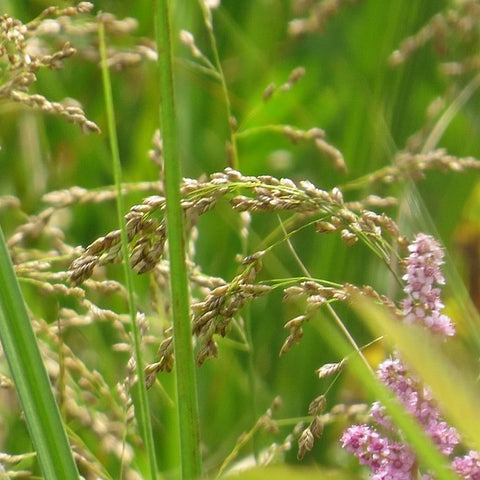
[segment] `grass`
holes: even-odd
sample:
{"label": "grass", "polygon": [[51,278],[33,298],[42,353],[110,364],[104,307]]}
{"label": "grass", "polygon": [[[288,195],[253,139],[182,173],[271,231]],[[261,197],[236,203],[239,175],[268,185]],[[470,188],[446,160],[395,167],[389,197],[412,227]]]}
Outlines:
{"label": "grass", "polygon": [[44,475],[48,478],[60,478],[71,479],[78,478],[78,471],[73,459],[71,448],[64,428],[56,400],[53,395],[47,372],[44,366],[20,289],[11,263],[3,234],[0,229],[0,268],[2,283],[0,302],[0,332],[5,356],[15,384],[35,450]]}
{"label": "grass", "polygon": [[[354,413],[357,404],[388,396],[362,365],[349,367],[337,377],[317,378],[314,372],[324,364],[336,364],[355,349],[330,332],[333,311],[373,368],[392,350],[384,335],[409,356],[408,334],[396,331],[379,312],[380,325],[359,321],[360,314],[332,297],[322,306],[303,282],[324,296],[348,283],[371,286],[397,302],[401,296],[401,236],[425,231],[439,237],[449,253],[445,294],[448,313],[457,324],[458,337],[439,354],[436,346],[425,347],[451,375],[456,362],[464,372],[476,370],[479,292],[476,282],[479,231],[478,202],[478,82],[476,70],[448,76],[444,70],[468,63],[478,44],[478,28],[447,22],[442,33],[426,27],[435,40],[424,43],[414,35],[437,13],[453,7],[458,15],[476,19],[475,9],[448,2],[426,2],[413,6],[377,0],[345,2],[324,23],[290,22],[316,14],[325,2],[225,0],[212,12],[198,1],[131,5],[98,0],[92,12],[49,12],[65,26],[54,35],[32,32],[52,54],[68,39],[78,52],[65,54],[60,71],[48,57],[35,71],[36,79],[28,91],[50,101],[15,98],[11,91],[0,90],[0,221],[25,304],[15,295],[19,308],[27,309],[37,340],[26,345],[11,328],[28,329],[25,312],[1,333],[7,360],[9,343],[27,364],[40,368],[37,353],[43,357],[80,474],[87,478],[196,478],[214,478],[239,465],[273,463],[271,478],[296,477],[354,478],[362,468],[339,446],[343,428],[365,417]],[[2,392],[0,451],[9,454],[0,461],[7,471],[27,471],[29,477],[70,478],[49,472],[40,447],[18,412],[39,407],[36,397],[54,408],[50,386],[22,401],[22,379],[31,378],[30,370],[16,371],[2,358],[2,374],[10,387]],[[328,409],[320,415],[324,431],[301,462],[296,459],[298,439],[315,416],[308,413],[310,403],[326,393]],[[46,2],[0,1],[0,9],[26,23],[39,16]],[[436,383],[439,373],[423,354],[421,374],[441,398],[450,399],[449,392]],[[388,232],[394,225],[374,217],[383,234],[373,232],[360,208],[388,214],[400,227],[400,232]],[[425,444],[422,436],[395,405],[392,414],[413,444]],[[13,78],[27,78],[30,66],[8,71],[9,58],[0,56],[0,88]],[[55,435],[64,463],[53,462],[51,467],[66,468],[70,450],[64,434]],[[448,418],[465,434],[474,422],[447,409]],[[15,284],[11,271],[0,278],[4,306],[13,298],[6,288]],[[461,384],[463,411],[468,412],[472,390],[467,374]],[[369,194],[397,198],[397,204],[373,200],[356,208],[352,202],[364,200]],[[84,114],[55,105],[66,97],[80,101]],[[433,468],[438,462],[428,444],[419,457]],[[416,47],[396,68],[390,64],[404,53],[407,44]],[[179,41],[181,29],[192,33],[194,40]],[[163,145],[151,139],[161,125]],[[105,24],[104,39],[98,37],[98,18]],[[112,12],[117,18],[96,17],[99,12]],[[440,467],[437,478],[451,478]],[[303,180],[311,181],[320,190],[312,190]],[[7,44],[10,53],[23,45]],[[339,186],[346,203],[332,189]],[[8,271],[7,253],[0,258]],[[4,324],[15,317],[3,314]]]}
{"label": "grass", "polygon": [[[143,369],[143,360],[141,348],[141,342],[134,297],[132,273],[126,260],[124,266],[125,283],[128,293],[128,300],[132,334],[134,344],[136,371],[138,378],[137,386],[138,401],[136,408],[138,415],[138,422],[143,435],[143,440],[148,454],[150,470],[149,475],[153,480],[156,476],[157,468],[152,429],[150,421],[150,416],[145,383],[145,375]],[[128,241],[126,227],[123,217],[125,210],[122,193],[122,177],[115,123],[115,114],[112,97],[111,85],[107,60],[104,25],[100,25],[99,34],[102,68],[102,76],[104,89],[110,141],[110,146],[112,154],[112,163],[114,174],[116,190],[118,225],[121,232],[122,254],[123,259],[128,258]]]}
{"label": "grass", "polygon": [[158,59],[161,101],[160,110],[160,124],[163,152],[165,162],[164,166],[167,234],[169,244],[170,278],[174,349],[176,362],[176,389],[178,424],[180,443],[181,473],[182,478],[200,478],[202,474],[198,409],[194,355],[192,343],[192,329],[190,323],[190,303],[185,247],[186,231],[182,208],[180,187],[181,173],[179,149],[179,136],[176,118],[177,112],[176,108],[173,71],[173,46],[174,39],[170,23],[170,6],[167,0],[159,0],[156,5],[156,37],[157,51],[162,53]]}

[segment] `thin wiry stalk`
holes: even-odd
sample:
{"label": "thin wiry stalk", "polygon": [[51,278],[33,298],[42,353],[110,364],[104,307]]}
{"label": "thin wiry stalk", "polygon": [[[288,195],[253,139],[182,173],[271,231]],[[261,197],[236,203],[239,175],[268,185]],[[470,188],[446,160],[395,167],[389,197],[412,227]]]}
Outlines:
{"label": "thin wiry stalk", "polygon": [[235,120],[232,114],[231,104],[228,89],[222,67],[218,51],[216,39],[213,29],[213,21],[211,12],[207,5],[202,1],[200,1],[200,6],[203,12],[206,25],[211,48],[214,58],[215,68],[218,73],[218,77],[220,81],[223,94],[225,101],[225,106],[228,118],[230,130],[230,140],[228,146],[229,166],[235,169],[239,168],[238,152],[237,151],[235,125]]}
{"label": "thin wiry stalk", "polygon": [[167,228],[170,262],[170,282],[171,290],[176,374],[177,412],[180,443],[181,477],[188,480],[200,478],[202,469],[200,451],[199,420],[196,387],[195,365],[192,342],[192,331],[190,321],[190,304],[187,272],[185,262],[185,241],[180,189],[181,178],[176,120],[172,59],[172,39],[170,27],[169,0],[156,0],[156,39],[159,63],[160,89],[162,99],[160,113],[165,167],[165,187]]}
{"label": "thin wiry stalk", "polygon": [[117,215],[121,233],[121,247],[124,261],[123,262],[125,279],[128,295],[128,300],[134,344],[136,367],[136,372],[138,376],[137,388],[138,398],[136,409],[138,421],[146,448],[149,461],[150,478],[155,479],[157,475],[157,468],[152,429],[150,418],[149,406],[147,397],[140,340],[140,335],[136,319],[136,314],[134,300],[132,275],[128,260],[128,242],[124,216],[125,209],[122,192],[121,173],[121,168],[115,124],[115,117],[110,79],[107,61],[104,27],[100,22],[99,27],[99,33],[102,73],[103,84],[108,124],[110,144],[117,197]]}
{"label": "thin wiry stalk", "polygon": [[0,227],[0,276],[2,283],[0,290],[0,335],[5,355],[11,371],[33,443],[45,478],[50,479],[59,478],[76,480],[79,476],[59,411],[35,337],[21,292],[13,268],[3,234]]}
{"label": "thin wiry stalk", "polygon": [[[365,356],[358,345],[355,340],[350,333],[343,322],[337,314],[333,307],[329,304],[327,304],[326,307],[330,314],[333,318],[335,322],[339,327],[349,342],[361,359],[367,368],[373,373],[373,371]],[[284,232],[286,242],[293,255],[304,274],[309,278],[312,278],[309,272],[301,260],[293,246],[283,225],[280,218],[278,218]]]}
{"label": "thin wiry stalk", "polygon": [[421,153],[429,153],[435,148],[445,131],[459,111],[468,101],[480,86],[480,74],[477,74],[464,88],[440,118],[426,140]]}
{"label": "thin wiry stalk", "polygon": [[273,400],[272,404],[262,416],[258,419],[250,430],[241,435],[231,452],[227,456],[220,467],[215,479],[216,480],[220,479],[229,465],[231,465],[238,456],[241,451],[249,442],[254,440],[256,434],[263,429],[265,429],[274,424],[272,417],[275,410],[280,406],[281,402],[280,396]]}

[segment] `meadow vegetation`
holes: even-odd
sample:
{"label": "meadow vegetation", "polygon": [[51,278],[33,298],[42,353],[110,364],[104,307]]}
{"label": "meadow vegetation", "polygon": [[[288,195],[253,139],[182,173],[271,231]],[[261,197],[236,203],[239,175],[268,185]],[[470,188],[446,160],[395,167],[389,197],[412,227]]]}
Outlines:
{"label": "meadow vegetation", "polygon": [[61,2],[53,7],[45,0],[0,0],[0,339],[0,478],[118,479],[233,478],[426,479],[480,478],[480,426],[477,418],[480,286],[479,86],[480,1],[388,2],[381,0],[208,0],[136,2]]}

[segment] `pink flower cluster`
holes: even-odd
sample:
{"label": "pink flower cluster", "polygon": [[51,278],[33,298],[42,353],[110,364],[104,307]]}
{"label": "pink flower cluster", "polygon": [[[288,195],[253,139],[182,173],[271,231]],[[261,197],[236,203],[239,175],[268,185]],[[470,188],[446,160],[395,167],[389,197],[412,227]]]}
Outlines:
{"label": "pink flower cluster", "polygon": [[[444,455],[450,455],[460,440],[459,435],[455,428],[448,425],[441,417],[430,390],[421,383],[408,369],[399,358],[385,360],[379,367],[377,374],[380,380],[395,393],[404,406],[419,422]],[[386,415],[384,407],[378,402],[374,402],[370,414],[375,422],[388,430],[394,431],[394,427]]]}
{"label": "pink flower cluster", "polygon": [[453,468],[458,475],[468,480],[480,480],[480,453],[475,451],[471,451],[463,457],[457,457],[453,460],[452,465]]}
{"label": "pink flower cluster", "polygon": [[[407,282],[404,291],[407,297],[402,303],[405,322],[422,324],[433,333],[448,336],[454,335],[454,327],[449,318],[441,312],[444,306],[441,301],[439,285],[444,285],[444,278],[440,268],[443,263],[443,251],[437,242],[431,237],[420,233],[409,247],[409,255],[407,259],[406,273],[403,278]],[[367,425],[354,425],[346,429],[341,438],[342,446],[357,457],[360,463],[369,467],[371,480],[417,480],[419,476],[416,456],[408,445],[400,440],[395,427],[387,415],[385,409],[379,402],[374,402],[370,412],[370,419],[376,424],[377,428]],[[447,424],[442,418],[429,388],[423,385],[397,355],[381,363],[377,371],[377,376],[397,397],[405,407],[419,422],[443,455],[450,456],[460,441],[460,437],[455,428]],[[480,453],[471,450],[467,455],[452,459],[452,469],[462,478],[470,480],[480,480]],[[434,480],[430,474],[424,474],[421,480]]]}
{"label": "pink flower cluster", "polygon": [[418,234],[415,240],[408,248],[410,253],[407,259],[406,273],[402,278],[407,282],[404,291],[407,295],[402,304],[405,322],[422,324],[433,332],[449,336],[454,335],[455,329],[448,316],[441,313],[444,307],[441,299],[439,286],[444,284],[445,280],[441,270],[443,262],[444,252],[438,243],[430,236],[423,234]]}
{"label": "pink flower cluster", "polygon": [[360,463],[369,467],[372,473],[370,477],[373,480],[406,480],[415,478],[416,462],[415,456],[411,450],[403,443],[393,441],[389,437],[381,435],[375,430],[369,426],[365,425],[353,425],[346,430],[342,437],[343,447],[353,454],[359,459]]}

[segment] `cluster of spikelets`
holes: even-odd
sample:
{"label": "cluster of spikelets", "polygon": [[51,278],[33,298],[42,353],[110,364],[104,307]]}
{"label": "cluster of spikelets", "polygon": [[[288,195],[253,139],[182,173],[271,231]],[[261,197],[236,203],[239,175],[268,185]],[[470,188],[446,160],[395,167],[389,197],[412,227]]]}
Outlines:
{"label": "cluster of spikelets", "polygon": [[[79,102],[70,98],[59,101],[51,101],[41,94],[29,92],[36,81],[38,72],[42,69],[56,70],[63,67],[65,60],[75,55],[91,61],[99,62],[99,53],[93,41],[85,42],[85,38],[97,36],[99,23],[103,24],[110,35],[123,35],[130,34],[137,28],[137,21],[131,18],[120,20],[111,14],[101,13],[94,17],[89,14],[95,6],[90,2],[80,2],[76,6],[63,8],[51,7],[44,10],[37,18],[26,24],[7,14],[0,15],[0,66],[3,72],[2,84],[0,86],[0,101],[11,101],[31,109],[39,110],[46,114],[56,115],[80,126],[83,131],[99,133],[100,129],[95,123],[87,118]],[[138,44],[128,48],[119,49],[111,47],[108,53],[108,63],[110,67],[118,69],[137,64],[145,59],[156,60],[156,53],[151,45]],[[71,44],[76,38],[81,39],[82,46],[77,49]]]}
{"label": "cluster of spikelets", "polygon": [[[221,197],[228,197],[232,208],[237,212],[263,213],[287,211],[319,219],[315,222],[319,233],[340,232],[346,243],[352,245],[362,238],[366,237],[377,243],[380,250],[384,248],[385,242],[377,242],[386,233],[396,240],[400,240],[397,226],[388,216],[365,209],[366,206],[385,206],[391,204],[391,199],[384,199],[372,195],[361,201],[344,202],[342,192],[336,188],[329,192],[318,188],[308,181],[302,181],[298,185],[286,178],[280,179],[267,175],[257,177],[246,176],[228,167],[225,171],[212,174],[208,181],[184,179],[181,186],[181,205],[188,221],[193,223],[197,217],[211,210]],[[134,205],[125,216],[130,252],[130,265],[138,274],[152,270],[161,258],[165,244],[165,212],[166,204],[164,196],[157,195],[148,197],[139,205]],[[95,267],[120,261],[120,230],[115,230],[91,243],[84,252],[71,266],[70,280],[74,285],[79,284],[92,275]],[[386,259],[389,252],[385,252]]]}
{"label": "cluster of spikelets", "polygon": [[330,19],[336,15],[343,6],[356,4],[358,0],[326,0],[318,2],[312,2],[301,0],[293,0],[293,9],[296,15],[301,15],[293,20],[289,23],[289,31],[290,35],[295,36],[304,35],[314,33],[323,33]]}
{"label": "cluster of spikelets", "polygon": [[[184,178],[181,188],[183,212],[190,225],[194,225],[197,217],[214,208],[221,197],[227,197],[234,210],[251,214],[286,211],[301,216],[307,224],[315,223],[317,232],[328,234],[338,231],[347,245],[352,245],[360,239],[371,244],[382,258],[387,259],[391,256],[390,243],[403,243],[394,221],[387,216],[366,209],[364,205],[384,205],[384,201],[378,197],[370,197],[360,202],[345,202],[339,188],[329,192],[319,189],[306,180],[296,185],[291,179],[278,179],[267,175],[259,177],[244,176],[239,172],[229,168],[222,172],[212,174],[207,182]],[[266,284],[255,284],[256,273],[261,269],[261,259],[266,252],[262,251],[243,259],[241,272],[229,282],[216,279],[207,283],[203,278],[201,286],[208,289],[204,299],[192,304],[192,329],[197,341],[197,364],[201,364],[208,358],[217,356],[217,347],[214,335],[225,336],[231,323],[245,304],[271,291],[272,287]],[[125,216],[130,253],[130,266],[139,274],[165,268],[164,249],[166,240],[165,219],[165,199],[162,195],[149,196],[139,205],[134,205]],[[120,232],[116,230],[96,240],[70,265],[70,282],[74,285],[79,285],[96,273],[94,268],[121,261]],[[171,369],[173,364],[173,340],[168,330],[157,352],[157,360],[146,368],[148,384],[151,385],[157,372]],[[286,352],[288,346],[295,343],[300,328],[290,321],[291,333],[281,353]],[[322,293],[327,298],[337,293],[323,287]],[[316,295],[310,297],[318,299],[322,286],[318,285]],[[191,274],[192,285],[199,279]],[[306,288],[310,284],[306,282],[300,288]]]}
{"label": "cluster of spikelets", "polygon": [[69,7],[65,9],[51,8],[46,10],[35,20],[26,24],[6,14],[0,16],[0,63],[6,72],[6,77],[0,89],[0,99],[5,99],[13,101],[34,109],[38,109],[45,113],[57,115],[81,126],[84,131],[100,132],[98,126],[93,122],[87,119],[82,109],[75,101],[53,102],[48,100],[42,95],[29,93],[30,86],[36,81],[38,70],[42,68],[55,69],[61,68],[63,60],[76,54],[75,48],[67,41],[57,49],[50,50],[47,43],[41,40],[46,36],[58,34],[63,19],[69,18],[68,24],[71,24],[71,18],[90,12],[94,5],[85,1],[74,7]]}
{"label": "cluster of spikelets", "polygon": [[436,53],[443,61],[440,65],[441,72],[456,77],[477,72],[480,65],[480,58],[475,47],[479,40],[478,22],[480,18],[480,6],[477,0],[465,0],[437,14],[414,35],[404,40],[398,49],[390,56],[390,62],[395,66],[405,62],[413,53],[427,44],[431,43]]}
{"label": "cluster of spikelets", "polygon": [[[64,271],[71,259],[80,254],[78,249],[67,244],[62,231],[53,225],[55,219],[51,210],[44,214],[28,217],[22,212],[18,203],[7,197],[0,202],[0,212],[28,219],[27,223],[21,224],[9,238],[8,244],[17,276],[40,296],[44,305],[56,305],[56,322],[51,323],[33,308],[30,314],[47,370],[53,385],[59,406],[68,421],[76,424],[78,437],[73,435],[70,439],[76,461],[85,478],[108,478],[100,460],[100,456],[112,456],[119,461],[131,461],[140,439],[132,425],[135,421],[130,389],[136,380],[134,364],[124,361],[119,369],[120,379],[113,385],[79,352],[77,342],[69,340],[70,335],[77,339],[78,332],[92,325],[104,324],[112,329],[113,350],[128,358],[132,356],[128,317],[103,306],[107,301],[100,299],[126,298],[124,286],[112,280],[86,281],[82,288],[69,286],[68,272]],[[9,475],[21,475],[15,464],[22,461],[21,465],[28,465],[31,454],[12,456],[2,454],[1,461]],[[7,377],[1,377],[2,397],[6,403],[16,403],[16,396],[13,382]],[[145,346],[157,340],[148,336],[148,325],[144,316],[138,315],[137,319]],[[95,441],[95,453],[81,441],[82,431]],[[132,468],[124,473],[131,480],[140,478]],[[34,248],[41,243],[42,248]]]}

